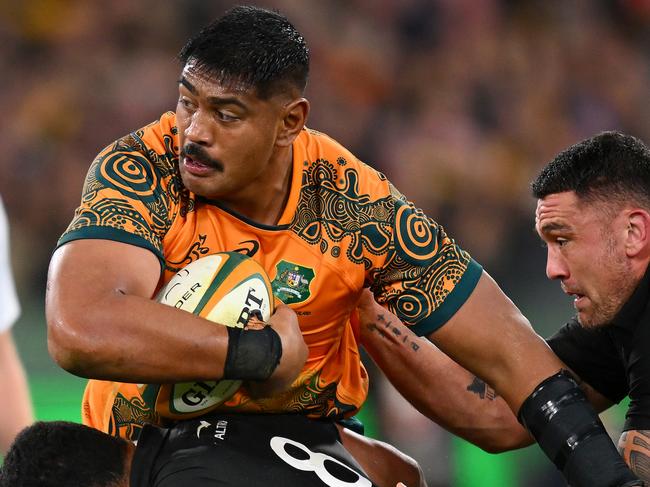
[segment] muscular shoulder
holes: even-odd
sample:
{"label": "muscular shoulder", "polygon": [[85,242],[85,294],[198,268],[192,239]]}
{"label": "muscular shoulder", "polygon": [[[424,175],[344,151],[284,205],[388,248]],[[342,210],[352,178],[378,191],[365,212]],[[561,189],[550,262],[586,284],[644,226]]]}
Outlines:
{"label": "muscular shoulder", "polygon": [[113,160],[117,158],[132,163],[124,167],[125,173],[120,175],[125,179],[125,183],[134,182],[137,168],[132,164],[134,163],[149,167],[162,175],[170,175],[177,173],[178,143],[177,129],[175,123],[175,115],[171,112],[167,112],[160,119],[122,137],[102,150],[96,159],[100,161]]}
{"label": "muscular shoulder", "polygon": [[102,150],[91,164],[85,180],[81,204],[76,211],[73,220],[60,240],[59,245],[79,238],[104,238],[132,243],[151,249],[158,255],[162,256],[162,240],[177,216],[190,205],[188,193],[184,188],[178,169],[178,139],[174,113],[168,112],[158,120],[119,139]]}
{"label": "muscular shoulder", "polygon": [[92,195],[94,187],[112,188],[126,196],[131,196],[140,199],[157,198],[168,192],[172,196],[181,192],[182,184],[177,164],[178,152],[178,144],[177,129],[175,125],[175,115],[169,111],[158,120],[119,139],[102,150],[91,165],[84,190],[85,195]]}

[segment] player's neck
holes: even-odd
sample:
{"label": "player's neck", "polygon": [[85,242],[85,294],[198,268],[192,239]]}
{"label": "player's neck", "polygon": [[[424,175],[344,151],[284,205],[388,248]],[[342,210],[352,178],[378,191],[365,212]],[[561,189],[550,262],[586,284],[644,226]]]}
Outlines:
{"label": "player's neck", "polygon": [[291,146],[278,149],[273,155],[267,169],[254,181],[249,184],[245,194],[235,201],[226,202],[227,207],[257,223],[265,225],[276,225],[284,211],[291,191],[291,184],[293,169],[293,151]]}

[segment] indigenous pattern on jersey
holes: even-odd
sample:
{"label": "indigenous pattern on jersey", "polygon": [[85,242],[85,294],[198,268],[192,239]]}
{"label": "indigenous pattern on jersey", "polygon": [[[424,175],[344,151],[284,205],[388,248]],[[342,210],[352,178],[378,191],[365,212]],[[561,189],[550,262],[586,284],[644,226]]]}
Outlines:
{"label": "indigenous pattern on jersey", "polygon": [[[481,267],[446,234],[442,228],[407,201],[385,178],[326,135],[305,128],[293,143],[293,174],[288,202],[276,226],[260,225],[228,210],[217,202],[195,195],[184,188],[178,169],[178,140],[174,114],[170,112],[154,123],[123,138],[102,151],[91,166],[85,183],[81,205],[58,245],[77,239],[97,238],[114,240],[147,248],[158,256],[162,269],[159,287],[166,283],[179,269],[200,257],[222,251],[244,252],[262,265],[271,279],[275,296],[295,309],[310,354],[298,379],[285,394],[261,400],[252,400],[244,386],[217,410],[251,412],[299,412],[314,417],[342,418],[354,415],[365,400],[368,385],[350,316],[362,289],[369,286],[379,302],[385,305],[421,336],[430,333],[445,323],[471,294],[481,274]],[[84,422],[121,436],[134,436],[148,411],[148,421],[178,419],[166,406],[154,406],[161,386],[142,386],[90,380],[84,399]],[[196,395],[207,394],[215,382],[196,382]],[[183,417],[202,414],[208,410],[199,408]]]}

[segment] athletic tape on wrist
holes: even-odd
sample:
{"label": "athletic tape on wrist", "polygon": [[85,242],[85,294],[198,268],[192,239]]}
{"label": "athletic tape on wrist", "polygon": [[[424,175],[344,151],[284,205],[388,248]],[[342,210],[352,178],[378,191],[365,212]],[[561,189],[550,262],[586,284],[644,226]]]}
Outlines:
{"label": "athletic tape on wrist", "polygon": [[228,349],[224,369],[223,379],[230,379],[263,381],[269,378],[279,363],[282,353],[282,346],[280,338],[276,331],[270,326],[266,326],[260,330],[246,330],[236,327],[227,327],[229,336]]}
{"label": "athletic tape on wrist", "polygon": [[571,486],[578,487],[621,486],[628,482],[637,480],[619,455],[597,414],[588,402],[583,392],[567,371],[561,371],[542,382],[524,402],[518,415],[520,421],[536,439],[542,449],[564,475]]}

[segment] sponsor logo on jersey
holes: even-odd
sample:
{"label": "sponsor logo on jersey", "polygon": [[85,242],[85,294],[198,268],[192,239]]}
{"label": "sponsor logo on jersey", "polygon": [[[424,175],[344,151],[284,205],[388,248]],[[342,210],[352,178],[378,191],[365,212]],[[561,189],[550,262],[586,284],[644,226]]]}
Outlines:
{"label": "sponsor logo on jersey", "polygon": [[226,435],[227,431],[228,422],[225,420],[218,420],[215,425],[209,422],[204,420],[200,420],[200,424],[197,428],[196,433],[197,438],[201,438],[201,434],[204,429],[214,427],[214,433],[211,433],[211,437],[214,439],[225,440]]}
{"label": "sponsor logo on jersey", "polygon": [[206,428],[211,426],[211,423],[207,422],[208,421],[201,420],[196,432],[197,439],[198,438],[200,438],[200,434],[202,430]]}
{"label": "sponsor logo on jersey", "polygon": [[293,304],[306,301],[311,295],[310,288],[310,284],[315,275],[314,270],[310,268],[286,261],[282,260],[276,266],[276,276],[272,283],[273,294],[285,304]]}
{"label": "sponsor logo on jersey", "polygon": [[253,257],[258,251],[261,245],[255,240],[246,240],[238,243],[242,247],[232,250],[235,252],[241,253],[250,257]]}

